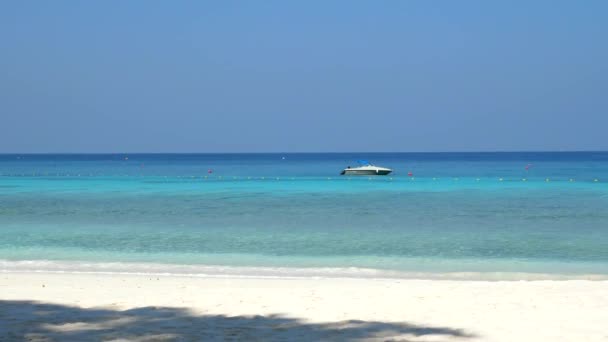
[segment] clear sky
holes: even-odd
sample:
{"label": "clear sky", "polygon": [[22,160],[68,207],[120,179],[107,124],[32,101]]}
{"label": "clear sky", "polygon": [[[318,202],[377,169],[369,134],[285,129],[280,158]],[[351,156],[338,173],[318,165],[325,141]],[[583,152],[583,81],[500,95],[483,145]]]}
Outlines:
{"label": "clear sky", "polygon": [[0,1],[0,152],[232,152],[405,151],[608,150],[608,1],[328,1],[37,1]]}

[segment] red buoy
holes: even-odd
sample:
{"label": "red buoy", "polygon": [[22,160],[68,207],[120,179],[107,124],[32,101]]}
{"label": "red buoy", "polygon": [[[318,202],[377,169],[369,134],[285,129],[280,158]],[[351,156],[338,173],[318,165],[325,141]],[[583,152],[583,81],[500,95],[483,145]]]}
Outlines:
{"label": "red buoy", "polygon": [[408,174],[409,177],[412,177],[413,176],[413,172],[409,171]]}

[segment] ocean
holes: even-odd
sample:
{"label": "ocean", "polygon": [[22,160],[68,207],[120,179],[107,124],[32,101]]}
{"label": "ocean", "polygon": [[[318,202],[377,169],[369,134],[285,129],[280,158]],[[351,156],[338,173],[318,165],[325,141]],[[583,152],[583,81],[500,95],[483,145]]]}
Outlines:
{"label": "ocean", "polygon": [[[208,276],[235,275],[273,277],[394,277],[512,279],[553,278],[608,278],[608,152],[508,152],[502,153],[366,153],[236,154],[0,154],[0,271],[17,271],[181,274]],[[339,176],[340,171],[360,158],[395,170],[388,176]]]}

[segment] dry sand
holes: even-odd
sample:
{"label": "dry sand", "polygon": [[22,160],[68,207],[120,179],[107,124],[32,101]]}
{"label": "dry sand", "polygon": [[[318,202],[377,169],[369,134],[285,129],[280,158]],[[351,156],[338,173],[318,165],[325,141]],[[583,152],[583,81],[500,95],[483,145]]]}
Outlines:
{"label": "dry sand", "polygon": [[565,281],[504,281],[328,279],[285,279],[207,278],[168,276],[21,273],[0,273],[0,341],[165,341],[217,341],[232,340],[255,341],[373,340],[386,341],[608,341],[608,281],[569,280]]}

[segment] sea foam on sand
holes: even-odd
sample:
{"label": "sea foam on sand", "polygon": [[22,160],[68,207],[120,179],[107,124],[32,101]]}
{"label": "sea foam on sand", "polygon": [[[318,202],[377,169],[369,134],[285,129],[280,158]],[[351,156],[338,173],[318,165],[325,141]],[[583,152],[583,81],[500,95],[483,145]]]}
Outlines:
{"label": "sea foam on sand", "polygon": [[151,275],[0,272],[0,341],[62,341],[131,340],[135,341],[180,340],[278,340],[282,341],[337,340],[478,341],[608,341],[608,281],[571,280],[497,281],[388,279],[304,278],[218,278]]}

